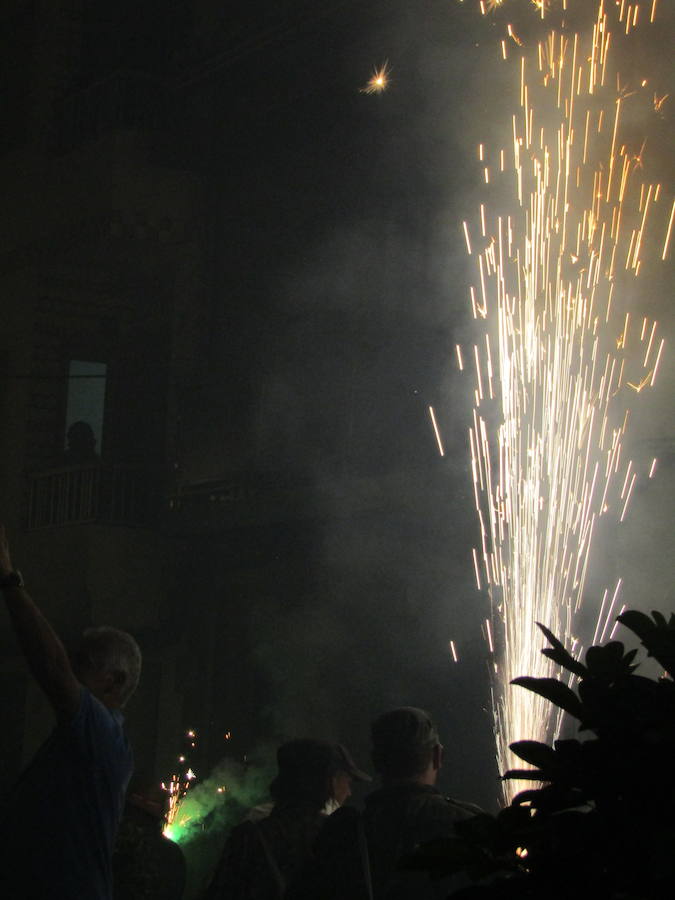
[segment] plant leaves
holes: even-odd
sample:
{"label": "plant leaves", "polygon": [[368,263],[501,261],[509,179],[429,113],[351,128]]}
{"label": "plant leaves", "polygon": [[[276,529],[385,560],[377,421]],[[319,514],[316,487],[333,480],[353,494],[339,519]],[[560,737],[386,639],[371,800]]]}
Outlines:
{"label": "plant leaves", "polygon": [[648,654],[658,661],[671,676],[675,678],[675,615],[671,614],[670,619],[666,621],[665,616],[653,610],[651,618],[641,611],[633,610],[627,610],[617,617],[619,621],[639,637]]}
{"label": "plant leaves", "polygon": [[636,668],[630,665],[635,653],[624,654],[624,645],[620,642],[614,641],[603,645],[596,645],[588,648],[585,658],[587,669],[587,677],[591,677],[607,683],[611,683],[630,674]]}
{"label": "plant leaves", "polygon": [[521,686],[547,699],[579,720],[583,719],[583,708],[581,702],[575,693],[566,685],[556,679],[550,678],[537,678],[529,676],[521,676],[512,680],[512,684]]}
{"label": "plant leaves", "polygon": [[626,610],[617,617],[618,621],[628,628],[643,641],[652,632],[655,627],[654,623],[647,614],[637,610]]}
{"label": "plant leaves", "polygon": [[546,769],[556,765],[556,755],[554,750],[546,744],[532,740],[523,740],[509,744],[510,748],[517,756],[540,769]]}
{"label": "plant leaves", "polygon": [[512,803],[525,804],[528,810],[536,810],[548,813],[553,813],[584,804],[586,800],[585,793],[576,787],[570,788],[556,784],[547,784],[540,788],[530,789],[519,792],[514,798]]}
{"label": "plant leaves", "polygon": [[501,776],[502,780],[512,779],[536,781],[550,781],[550,775],[538,769],[510,769]]}
{"label": "plant leaves", "polygon": [[550,642],[552,646],[551,648],[545,648],[541,651],[543,655],[575,674],[583,677],[586,673],[586,667],[569,653],[564,646],[554,635],[551,631],[542,624],[538,622],[536,624]]}

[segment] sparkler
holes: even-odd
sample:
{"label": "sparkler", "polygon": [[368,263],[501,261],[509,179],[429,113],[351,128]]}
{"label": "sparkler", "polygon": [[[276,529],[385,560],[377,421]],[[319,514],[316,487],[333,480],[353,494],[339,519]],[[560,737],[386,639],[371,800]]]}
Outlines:
{"label": "sparkler", "polygon": [[[497,212],[481,203],[479,226],[462,223],[467,252],[476,260],[479,282],[470,292],[474,318],[486,328],[485,340],[474,345],[475,403],[470,439],[475,501],[480,525],[481,547],[472,552],[477,585],[487,584],[493,610],[484,630],[494,655],[493,704],[499,770],[523,766],[510,752],[509,743],[526,737],[548,742],[560,724],[543,697],[509,687],[511,679],[524,674],[550,678],[556,670],[541,654],[537,620],[570,642],[582,625],[579,614],[591,601],[584,594],[594,536],[603,516],[623,520],[641,472],[623,451],[630,404],[653,388],[663,345],[657,337],[657,323],[633,312],[644,269],[667,257],[675,207],[655,179],[644,180],[645,141],[636,142],[625,111],[648,108],[653,116],[661,115],[666,91],[647,89],[648,79],[624,84],[615,62],[615,46],[652,27],[658,11],[656,1],[640,16],[641,4],[599,2],[587,29],[572,30],[565,20],[575,0],[562,0],[557,4],[534,2],[534,16],[547,21],[559,13],[559,21],[535,44],[522,40],[509,22],[500,46],[503,58],[517,67],[519,95],[511,121],[509,144],[492,152],[482,143],[478,152],[486,189],[497,198]],[[607,612],[600,611],[595,635],[607,633],[620,585],[619,580]],[[480,2],[481,13],[501,14],[501,1]],[[493,431],[487,424],[497,418],[500,423]]]}

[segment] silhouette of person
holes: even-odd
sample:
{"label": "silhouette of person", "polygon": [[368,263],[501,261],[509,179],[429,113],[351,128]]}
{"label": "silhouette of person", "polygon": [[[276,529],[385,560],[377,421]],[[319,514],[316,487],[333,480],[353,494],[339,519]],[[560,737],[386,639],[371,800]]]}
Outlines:
{"label": "silhouette of person", "polygon": [[141,652],[131,635],[108,626],[86,629],[74,658],[70,659],[59,637],[25,589],[22,576],[13,567],[4,527],[0,524],[0,587],[12,626],[31,674],[54,710],[56,721],[54,730],[0,804],[0,897],[43,900],[48,897],[71,900],[111,900],[111,861],[114,841],[123,808],[124,794],[133,769],[133,755],[123,727],[123,709],[136,688],[141,671]]}
{"label": "silhouette of person", "polygon": [[370,777],[358,769],[345,746],[308,738],[292,740],[282,745],[277,751],[278,773],[269,788],[274,804],[267,816],[254,821],[251,817],[233,829],[226,843],[214,877],[206,896],[207,900],[279,900],[311,854],[313,843],[328,814],[345,802],[350,795],[352,780],[370,781]]}
{"label": "silhouette of person", "polygon": [[69,466],[83,465],[98,462],[100,458],[96,451],[96,439],[91,425],[85,421],[76,421],[67,429],[67,448],[63,455],[64,464]]}

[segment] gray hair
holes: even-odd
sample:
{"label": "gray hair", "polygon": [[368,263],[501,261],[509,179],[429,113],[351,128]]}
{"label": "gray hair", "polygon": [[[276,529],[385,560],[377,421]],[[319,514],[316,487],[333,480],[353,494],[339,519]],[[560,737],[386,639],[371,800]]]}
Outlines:
{"label": "gray hair", "polygon": [[89,665],[100,673],[124,676],[119,691],[120,705],[124,705],[135,691],[140,677],[142,658],[140,649],[135,639],[128,633],[111,626],[101,626],[85,629],[79,650],[80,657],[85,665]]}

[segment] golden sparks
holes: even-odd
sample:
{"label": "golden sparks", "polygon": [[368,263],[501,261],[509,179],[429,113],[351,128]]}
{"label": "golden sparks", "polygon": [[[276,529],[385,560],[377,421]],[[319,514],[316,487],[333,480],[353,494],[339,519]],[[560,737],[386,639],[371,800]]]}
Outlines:
{"label": "golden sparks", "polygon": [[360,89],[360,93],[371,94],[383,93],[389,87],[391,70],[386,60],[380,67],[374,69],[371,77],[365,86]]}
{"label": "golden sparks", "polygon": [[[493,704],[499,769],[521,767],[508,745],[525,737],[549,742],[559,730],[561,719],[551,719],[551,705],[533,693],[509,688],[512,679],[523,674],[552,678],[556,669],[540,652],[543,641],[535,623],[539,620],[570,644],[581,608],[590,604],[586,591],[594,537],[605,515],[621,523],[643,477],[642,463],[624,458],[631,403],[640,403],[654,385],[664,347],[655,323],[635,310],[640,282],[669,255],[675,216],[675,204],[657,179],[646,181],[648,143],[636,141],[634,107],[643,103],[646,123],[661,113],[669,95],[644,90],[650,79],[629,80],[620,74],[614,55],[631,51],[633,31],[644,31],[657,14],[654,0],[650,17],[637,15],[639,4],[596,2],[593,25],[574,34],[564,14],[574,3],[590,5],[588,0],[532,1],[529,15],[561,13],[560,28],[552,27],[537,46],[520,39],[513,25],[507,27],[507,37],[519,47],[512,60],[514,100],[506,138],[495,148],[479,144],[479,166],[500,155],[499,169],[493,165],[481,189],[498,207],[481,201],[479,221],[461,223],[467,252],[476,269],[470,297],[475,326],[483,333],[465,362],[457,348],[460,372],[473,369],[474,416],[469,433],[473,490],[481,537],[472,551],[476,583],[489,591],[492,613],[483,630],[494,661]],[[612,632],[621,586],[621,580],[599,600],[594,641]],[[496,12],[502,0],[480,0],[481,13]],[[508,56],[500,42],[498,61]],[[505,784],[506,800],[514,788]]]}

